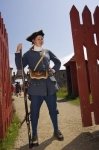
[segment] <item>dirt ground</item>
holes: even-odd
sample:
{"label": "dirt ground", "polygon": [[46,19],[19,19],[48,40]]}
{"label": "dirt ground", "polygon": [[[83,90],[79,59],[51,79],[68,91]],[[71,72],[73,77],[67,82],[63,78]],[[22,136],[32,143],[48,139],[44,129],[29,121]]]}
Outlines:
{"label": "dirt ground", "polygon": [[[40,145],[37,147],[31,149],[38,150],[99,150],[99,126],[93,125],[95,126],[85,128],[83,127],[82,126],[80,111],[80,108],[71,104],[68,102],[60,100],[59,99],[57,103],[58,105],[59,115],[58,117],[60,130],[61,130],[64,136],[64,141],[58,141],[53,138],[53,130],[52,125],[47,108],[45,102],[43,104],[41,108],[39,122],[38,127],[38,131],[39,141]],[[28,146],[27,129],[26,123],[24,123],[20,129],[18,138],[17,139],[15,143],[14,150],[29,150]],[[14,103],[16,110],[17,115],[18,115],[21,120],[22,121],[25,115],[24,108],[24,103],[23,96],[19,97],[15,97],[14,95]]]}

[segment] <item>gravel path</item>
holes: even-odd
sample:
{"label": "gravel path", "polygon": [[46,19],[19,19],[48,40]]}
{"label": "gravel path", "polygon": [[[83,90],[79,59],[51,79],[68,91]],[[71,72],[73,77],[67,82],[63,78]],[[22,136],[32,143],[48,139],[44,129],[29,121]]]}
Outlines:
{"label": "gravel path", "polygon": [[[63,102],[59,100],[58,103],[58,108],[60,113],[59,116],[59,125],[62,132],[64,136],[64,141],[58,141],[53,138],[53,130],[51,122],[49,116],[47,108],[45,102],[43,104],[41,108],[39,121],[38,130],[39,141],[40,145],[37,147],[32,149],[37,150],[99,150],[99,126],[95,126],[95,125],[91,127],[85,128],[82,127],[81,120],[80,111],[79,107],[73,105],[67,102]],[[17,139],[15,145],[14,150],[29,150],[28,145],[27,130],[26,123],[24,123],[20,129],[18,138]],[[16,112],[20,119],[23,120],[24,116],[24,103],[22,95],[21,97],[14,97],[14,103],[16,110]]]}

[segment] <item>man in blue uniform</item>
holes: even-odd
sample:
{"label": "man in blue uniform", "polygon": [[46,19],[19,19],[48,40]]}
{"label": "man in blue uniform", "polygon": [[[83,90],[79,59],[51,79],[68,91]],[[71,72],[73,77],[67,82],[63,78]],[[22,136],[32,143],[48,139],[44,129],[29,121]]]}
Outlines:
{"label": "man in blue uniform", "polygon": [[[32,138],[33,144],[38,144],[38,138],[37,129],[39,114],[40,108],[44,100],[45,100],[46,103],[49,111],[50,117],[51,118],[54,130],[54,136],[60,141],[64,139],[62,134],[59,129],[58,125],[57,114],[57,106],[56,99],[57,101],[56,92],[58,88],[57,83],[53,75],[55,72],[59,70],[61,63],[60,61],[50,50],[46,49],[43,48],[44,36],[44,34],[42,30],[41,30],[37,32],[35,32],[27,38],[27,39],[30,43],[31,41],[33,46],[23,55],[22,59],[22,66],[21,64],[21,56],[20,51],[22,48],[22,44],[20,44],[17,46],[17,50],[15,54],[15,60],[17,68],[18,69],[20,70],[23,67],[21,66],[25,67],[28,65],[30,73],[30,80],[28,90],[28,94],[30,95],[31,99],[31,116],[32,134]],[[50,60],[53,61],[54,65],[51,69],[50,65]]]}

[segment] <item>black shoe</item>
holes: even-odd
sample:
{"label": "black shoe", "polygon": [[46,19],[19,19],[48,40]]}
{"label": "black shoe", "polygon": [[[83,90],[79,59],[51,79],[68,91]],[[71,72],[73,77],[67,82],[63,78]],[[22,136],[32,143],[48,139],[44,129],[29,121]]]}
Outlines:
{"label": "black shoe", "polygon": [[56,130],[55,132],[54,130],[54,137],[58,139],[56,140],[63,141],[64,139],[64,138],[60,130]]}
{"label": "black shoe", "polygon": [[39,144],[38,140],[38,136],[37,135],[32,137],[32,141],[31,145],[34,146],[38,146]]}

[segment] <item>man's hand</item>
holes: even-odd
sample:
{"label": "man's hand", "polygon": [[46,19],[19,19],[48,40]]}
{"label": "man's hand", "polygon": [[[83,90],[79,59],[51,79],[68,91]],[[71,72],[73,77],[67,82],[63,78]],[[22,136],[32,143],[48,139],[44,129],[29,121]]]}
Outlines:
{"label": "man's hand", "polygon": [[22,49],[22,43],[19,43],[17,46],[16,53],[20,53]]}
{"label": "man's hand", "polygon": [[52,76],[55,72],[55,70],[51,68],[49,68],[49,75]]}

